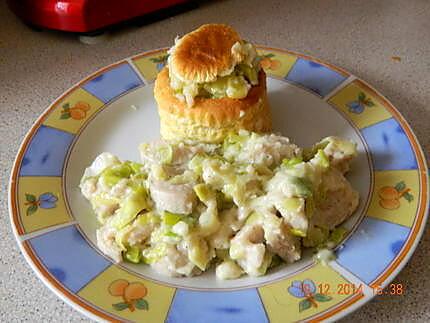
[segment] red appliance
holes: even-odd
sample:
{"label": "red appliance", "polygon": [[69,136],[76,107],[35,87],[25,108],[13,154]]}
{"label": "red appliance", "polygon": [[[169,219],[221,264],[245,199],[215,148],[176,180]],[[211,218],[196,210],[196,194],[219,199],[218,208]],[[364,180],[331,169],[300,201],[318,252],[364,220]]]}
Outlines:
{"label": "red appliance", "polygon": [[104,29],[109,26],[113,25],[165,9],[170,8],[173,6],[178,7],[191,2],[188,0],[8,0],[8,4],[12,11],[27,24],[32,26],[50,29],[72,32],[85,33]]}

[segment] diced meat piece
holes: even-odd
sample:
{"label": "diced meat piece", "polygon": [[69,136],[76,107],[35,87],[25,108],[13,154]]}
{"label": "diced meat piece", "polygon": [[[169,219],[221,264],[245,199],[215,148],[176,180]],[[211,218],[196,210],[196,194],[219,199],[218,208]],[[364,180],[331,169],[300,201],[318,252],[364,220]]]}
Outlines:
{"label": "diced meat piece", "polygon": [[242,270],[234,261],[230,260],[225,260],[227,261],[224,261],[216,267],[216,277],[223,280],[228,279],[235,279],[241,276],[243,272]]}
{"label": "diced meat piece", "polygon": [[[266,221],[264,227],[264,235],[266,242],[268,250],[280,256],[284,261],[288,263],[292,263],[300,259],[301,255],[300,240],[295,236],[291,234],[289,225],[284,222],[286,221],[279,219],[281,221]],[[274,225],[275,222],[278,225]]]}
{"label": "diced meat piece", "polygon": [[238,263],[247,274],[254,276],[259,276],[260,274],[258,271],[263,262],[266,249],[263,243],[264,237],[264,231],[260,225],[245,225],[236,235],[231,241],[230,253],[230,257]]}
{"label": "diced meat piece", "polygon": [[242,144],[242,149],[238,152],[233,150],[225,152],[226,157],[234,159],[238,162],[267,166],[268,167],[279,164],[284,158],[291,158],[300,153],[300,149],[295,145],[291,143],[288,138],[272,134],[269,135],[255,136],[253,135]]}
{"label": "diced meat piece", "polygon": [[97,244],[101,251],[105,254],[110,257],[116,262],[122,262],[122,251],[121,247],[116,244],[115,240],[115,236],[116,230],[108,225],[104,225],[96,231],[97,240]]}
{"label": "diced meat piece", "polygon": [[85,180],[80,184],[81,192],[86,199],[90,200],[91,197],[96,193],[97,189],[97,178],[93,177]]}
{"label": "diced meat piece", "polygon": [[301,198],[290,198],[296,200],[300,203],[298,207],[294,209],[290,209],[286,208],[284,204],[287,199],[285,198],[282,200],[278,198],[277,201],[275,198],[275,206],[276,208],[284,219],[284,222],[297,231],[305,233],[308,229],[309,224],[309,220],[306,214],[305,209],[305,199]]}
{"label": "diced meat piece", "polygon": [[90,167],[86,168],[85,171],[83,178],[96,176],[101,174],[102,171],[108,167],[115,165],[120,163],[119,159],[115,156],[110,153],[104,152],[97,156],[96,158],[90,166]]}
{"label": "diced meat piece", "polygon": [[322,185],[327,189],[325,200],[319,202],[313,215],[312,218],[313,223],[318,226],[323,228],[332,229],[347,219],[357,209],[359,202],[359,196],[358,192],[354,190],[348,181],[344,177],[341,172],[336,169],[331,169],[323,175],[323,181]]}
{"label": "diced meat piece", "polygon": [[156,271],[168,276],[172,277],[189,276],[193,276],[199,272],[195,265],[189,261],[186,251],[182,251],[178,249],[173,245],[168,245],[166,255],[156,262],[151,265]]}
{"label": "diced meat piece", "polygon": [[106,201],[103,203],[93,203],[94,212],[96,213],[98,220],[102,223],[103,223],[109,218],[114,215],[116,210],[119,208],[119,204],[114,201]]}
{"label": "diced meat piece", "polygon": [[205,144],[201,143],[192,145],[188,145],[181,142],[177,143],[161,140],[155,141],[148,144],[143,144],[139,147],[141,155],[141,158],[144,163],[155,164],[159,164],[163,161],[159,157],[163,157],[160,153],[160,147],[165,147],[170,146],[166,150],[170,150],[171,154],[171,159],[168,164],[176,167],[187,164],[190,159],[197,153],[214,151],[217,145]]}
{"label": "diced meat piece", "polygon": [[130,186],[129,188],[130,180],[126,178],[122,178],[124,179],[119,180],[117,184],[114,185],[111,189],[109,193],[109,195],[120,199],[124,199],[131,191],[131,190]]}
{"label": "diced meat piece", "polygon": [[192,213],[192,211],[197,201],[197,198],[191,186],[186,184],[181,184],[175,185],[170,183],[166,181],[160,181],[154,180],[150,182],[150,186],[149,188],[151,196],[156,205],[157,209],[162,210],[168,211],[173,213],[184,214],[188,214]]}
{"label": "diced meat piece", "polygon": [[243,221],[238,220],[238,208],[230,208],[232,209],[225,210],[220,213],[220,219],[221,225],[219,229],[213,234],[209,238],[210,243],[211,241],[211,246],[216,249],[228,249],[230,246],[230,241],[234,234],[240,227]]}
{"label": "diced meat piece", "polygon": [[324,152],[330,161],[330,165],[336,168],[343,174],[349,170],[349,166],[352,159],[357,156],[356,144],[350,141],[339,138],[334,136],[326,137],[322,142],[329,142],[324,149]]}
{"label": "diced meat piece", "polygon": [[132,246],[144,243],[150,236],[154,229],[154,224],[150,222],[144,225],[139,225],[135,222],[132,226],[129,232],[128,231],[127,240],[128,244]]}

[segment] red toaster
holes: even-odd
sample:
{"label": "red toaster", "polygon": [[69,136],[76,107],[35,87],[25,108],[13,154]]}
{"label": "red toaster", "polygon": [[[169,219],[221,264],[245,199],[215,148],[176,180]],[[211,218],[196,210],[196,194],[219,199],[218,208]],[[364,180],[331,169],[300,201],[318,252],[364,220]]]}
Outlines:
{"label": "red toaster", "polygon": [[102,30],[110,26],[139,17],[160,11],[168,8],[184,6],[194,1],[184,0],[8,0],[8,4],[12,11],[27,24],[34,27],[81,33],[90,33],[94,31]]}

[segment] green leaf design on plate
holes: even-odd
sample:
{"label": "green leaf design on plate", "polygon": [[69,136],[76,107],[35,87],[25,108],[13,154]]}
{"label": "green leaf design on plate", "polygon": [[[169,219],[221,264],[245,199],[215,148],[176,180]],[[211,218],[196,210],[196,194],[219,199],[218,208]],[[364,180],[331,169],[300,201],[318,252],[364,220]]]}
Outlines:
{"label": "green leaf design on plate", "polygon": [[154,63],[161,63],[166,61],[168,57],[168,55],[163,55],[165,56],[162,56],[150,58],[150,61]]}
{"label": "green leaf design on plate", "polygon": [[149,309],[149,305],[147,301],[146,300],[141,298],[142,299],[138,299],[135,304],[136,308],[143,310],[147,310]]}
{"label": "green leaf design on plate", "polygon": [[311,302],[307,299],[303,299],[305,300],[300,301],[299,306],[299,312],[301,312],[305,310],[310,308],[311,306]]}
{"label": "green leaf design on plate", "polygon": [[410,204],[414,199],[413,195],[408,192],[404,194],[403,196]]}
{"label": "green leaf design on plate", "polygon": [[36,212],[38,210],[38,206],[34,204],[32,205],[27,208],[26,215],[29,216]]}
{"label": "green leaf design on plate", "polygon": [[366,96],[364,92],[360,92],[358,95],[358,100],[362,102],[364,102],[366,98]]}
{"label": "green leaf design on plate", "polygon": [[375,105],[373,101],[371,99],[367,99],[365,102],[365,105],[368,107],[373,107]]}
{"label": "green leaf design on plate", "polygon": [[404,181],[402,181],[398,183],[393,187],[399,192],[405,189],[406,187],[406,185]]}
{"label": "green leaf design on plate", "polygon": [[36,196],[32,194],[25,194],[25,197],[28,202],[35,202],[36,200]]}
{"label": "green leaf design on plate", "polygon": [[71,117],[70,112],[63,112],[60,117],[60,119],[69,119]]}
{"label": "green leaf design on plate", "polygon": [[66,104],[63,104],[62,108],[66,111],[68,111],[70,108],[70,104],[68,103],[64,103]]}
{"label": "green leaf design on plate", "polygon": [[317,300],[319,302],[326,302],[332,300],[332,297],[322,294],[315,294],[314,296],[315,300]]}
{"label": "green leaf design on plate", "polygon": [[269,54],[265,54],[264,57],[267,58],[272,58],[276,56],[272,53],[267,53]]}
{"label": "green leaf design on plate", "polygon": [[124,302],[119,302],[121,303],[112,304],[113,308],[118,311],[121,311],[128,308],[129,306],[128,304]]}

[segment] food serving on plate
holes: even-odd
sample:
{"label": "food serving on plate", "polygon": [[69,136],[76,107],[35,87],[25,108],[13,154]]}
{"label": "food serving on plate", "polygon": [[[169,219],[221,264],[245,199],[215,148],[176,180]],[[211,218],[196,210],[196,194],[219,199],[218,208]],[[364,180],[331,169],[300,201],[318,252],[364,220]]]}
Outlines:
{"label": "food serving on plate", "polygon": [[155,83],[154,94],[157,102],[161,125],[161,134],[164,139],[188,139],[206,142],[221,142],[228,133],[240,129],[245,129],[258,132],[271,131],[271,120],[266,88],[266,76],[264,70],[260,68],[259,60],[254,46],[250,43],[241,39],[238,33],[228,26],[217,24],[207,24],[175,41],[175,45],[170,49],[167,66],[158,75]]}
{"label": "food serving on plate", "polygon": [[142,262],[151,265],[155,270],[170,276],[190,276],[199,274],[215,263],[217,277],[224,279],[236,278],[245,273],[254,276],[264,275],[268,268],[282,262],[291,263],[300,259],[302,247],[324,246],[328,243],[336,243],[342,234],[336,227],[352,214],[358,204],[358,194],[344,177],[344,173],[349,169],[349,162],[356,154],[355,144],[335,137],[325,138],[311,149],[303,151],[284,137],[272,134],[263,135],[242,130],[229,136],[220,144],[209,144],[194,142],[172,142],[162,141],[140,145],[142,163],[122,162],[116,157],[108,153],[101,154],[85,172],[81,184],[82,193],[90,202],[102,226],[97,231],[97,242],[100,249],[116,261],[127,260],[136,263]]}
{"label": "food serving on plate", "polygon": [[281,263],[292,263],[300,259],[303,247],[329,247],[342,239],[344,232],[338,225],[347,219],[357,207],[359,196],[344,176],[357,152],[355,143],[335,137],[327,137],[311,148],[303,150],[283,136],[265,133],[270,129],[270,115],[266,96],[265,73],[260,69],[254,47],[241,39],[233,29],[224,25],[205,25],[178,40],[170,52],[168,66],[159,73],[154,90],[160,113],[162,140],[140,145],[141,162],[122,161],[108,153],[103,153],[86,169],[80,185],[82,193],[90,202],[101,226],[96,232],[98,248],[117,262],[126,261],[149,264],[158,272],[171,276],[191,276],[200,274],[215,264],[217,277],[224,279],[238,278],[245,273],[252,276],[264,275],[269,268]]}

